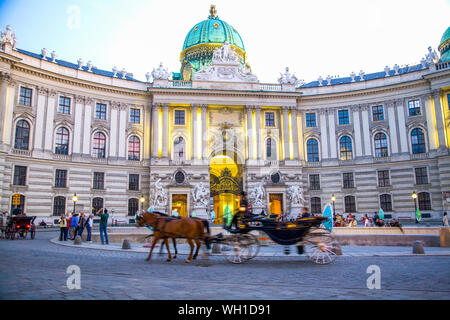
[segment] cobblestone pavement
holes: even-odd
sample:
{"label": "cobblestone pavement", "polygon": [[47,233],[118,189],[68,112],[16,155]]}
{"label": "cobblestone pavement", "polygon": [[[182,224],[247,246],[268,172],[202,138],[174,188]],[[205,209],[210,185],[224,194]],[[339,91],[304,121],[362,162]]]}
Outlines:
{"label": "cobblestone pavement", "polygon": [[[38,233],[36,240],[0,240],[0,299],[192,299],[196,300],[213,299],[250,299],[255,300],[274,299],[278,300],[305,299],[450,299],[450,256],[408,256],[386,257],[340,256],[332,265],[315,265],[304,256],[272,257],[258,257],[241,265],[229,264],[222,256],[212,256],[205,260],[200,259],[189,264],[184,263],[184,255],[169,263],[165,261],[166,255],[154,254],[150,262],[144,261],[146,254],[142,252],[126,252],[114,250],[96,250],[55,245],[48,240],[56,237],[56,232]],[[66,283],[69,276],[66,272],[69,265],[78,265],[81,271],[81,290],[69,290]],[[378,265],[381,271],[381,289],[367,289],[367,279],[372,275],[367,273],[367,268],[372,265]]]}

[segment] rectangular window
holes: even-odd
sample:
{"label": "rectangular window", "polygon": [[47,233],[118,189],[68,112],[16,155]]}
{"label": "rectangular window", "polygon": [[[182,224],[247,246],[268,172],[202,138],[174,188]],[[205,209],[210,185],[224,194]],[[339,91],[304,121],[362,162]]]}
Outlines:
{"label": "rectangular window", "polygon": [[130,110],[130,123],[139,124],[140,124],[140,109],[132,108]]}
{"label": "rectangular window", "polygon": [[314,113],[306,113],[306,127],[316,127],[316,114]]}
{"label": "rectangular window", "polygon": [[18,185],[25,186],[26,184],[26,175],[27,167],[21,166],[15,166],[14,169],[14,178],[13,183],[14,185]]}
{"label": "rectangular window", "polygon": [[356,212],[356,206],[355,197],[353,196],[346,196],[344,197],[345,213],[351,213]]}
{"label": "rectangular window", "polygon": [[310,190],[320,190],[320,178],[319,174],[311,174],[309,175],[310,185]]}
{"label": "rectangular window", "polygon": [[408,105],[409,115],[410,116],[420,115],[421,114],[420,105],[420,101],[421,100],[418,99],[414,100],[408,101]]}
{"label": "rectangular window", "polygon": [[378,171],[378,186],[381,187],[390,186],[390,182],[389,171],[387,170],[382,170]]}
{"label": "rectangular window", "polygon": [[428,180],[427,169],[426,167],[422,167],[420,168],[415,168],[416,184],[428,184]]}
{"label": "rectangular window", "polygon": [[32,89],[21,87],[20,90],[19,104],[27,106],[31,106],[32,93]]}
{"label": "rectangular window", "polygon": [[97,119],[106,120],[106,104],[97,103],[96,105],[96,109],[95,118]]}
{"label": "rectangular window", "polygon": [[339,125],[342,125],[349,124],[349,113],[347,109],[343,109],[345,110],[338,110],[338,113]]}
{"label": "rectangular window", "polygon": [[185,125],[185,111],[183,110],[175,110],[175,125]]}
{"label": "rectangular window", "polygon": [[55,187],[58,188],[66,188],[67,186],[67,170],[63,170],[57,169],[55,173]]}
{"label": "rectangular window", "polygon": [[59,113],[70,114],[70,98],[64,97],[60,97],[59,101],[59,105],[58,110]]}
{"label": "rectangular window", "polygon": [[129,177],[129,190],[136,191],[140,190],[139,189],[139,174],[130,174]]}
{"label": "rectangular window", "polygon": [[93,189],[98,189],[103,190],[104,188],[104,173],[102,172],[94,172],[93,187]]}
{"label": "rectangular window", "polygon": [[343,173],[343,188],[354,188],[354,184],[353,173]]}
{"label": "rectangular window", "polygon": [[384,120],[384,116],[383,107],[382,105],[377,105],[379,106],[373,106],[372,109],[373,117],[373,121],[379,121]]}
{"label": "rectangular window", "polygon": [[265,126],[268,127],[275,127],[275,117],[274,112],[265,112]]}

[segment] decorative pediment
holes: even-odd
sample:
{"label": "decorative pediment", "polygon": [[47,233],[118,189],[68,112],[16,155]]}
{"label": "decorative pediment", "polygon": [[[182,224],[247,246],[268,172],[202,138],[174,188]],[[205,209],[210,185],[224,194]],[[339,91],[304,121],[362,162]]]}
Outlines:
{"label": "decorative pediment", "polygon": [[204,68],[193,75],[193,80],[217,81],[238,82],[259,82],[258,78],[252,74],[249,66],[247,65],[240,66],[238,55],[226,40],[224,44],[213,52],[212,63],[211,65],[204,66]]}

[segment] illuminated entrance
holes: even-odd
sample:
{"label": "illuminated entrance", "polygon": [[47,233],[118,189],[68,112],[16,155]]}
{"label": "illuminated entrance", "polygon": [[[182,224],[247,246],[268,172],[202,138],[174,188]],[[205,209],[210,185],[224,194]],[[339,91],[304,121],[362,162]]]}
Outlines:
{"label": "illuminated entrance", "polygon": [[172,214],[173,214],[175,210],[178,214],[178,216],[185,217],[187,216],[187,194],[173,194],[172,197]]}
{"label": "illuminated entrance", "polygon": [[278,215],[282,214],[283,206],[283,194],[277,193],[270,193],[269,196],[269,208],[270,214],[274,214]]}
{"label": "illuminated entrance", "polygon": [[210,195],[213,200],[213,207],[215,214],[214,224],[223,224],[223,214],[228,207],[234,215],[239,206],[239,196],[242,189],[242,165],[240,165],[231,157],[227,155],[217,155],[210,160]]}

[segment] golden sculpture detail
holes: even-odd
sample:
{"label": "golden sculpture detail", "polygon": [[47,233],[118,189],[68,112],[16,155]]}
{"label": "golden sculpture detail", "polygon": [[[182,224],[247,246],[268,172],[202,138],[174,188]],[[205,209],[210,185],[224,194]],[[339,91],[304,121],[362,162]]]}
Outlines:
{"label": "golden sculpture detail", "polygon": [[215,5],[211,5],[210,10],[210,14],[212,19],[214,19],[217,13],[216,8],[216,6]]}

